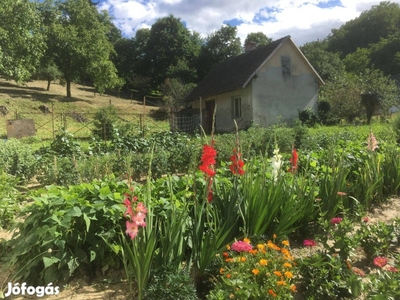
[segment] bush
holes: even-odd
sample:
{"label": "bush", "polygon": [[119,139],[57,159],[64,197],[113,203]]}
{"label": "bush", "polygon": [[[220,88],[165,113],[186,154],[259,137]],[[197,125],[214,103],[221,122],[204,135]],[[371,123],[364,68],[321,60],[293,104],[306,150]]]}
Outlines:
{"label": "bush", "polygon": [[93,134],[97,137],[103,140],[109,140],[113,139],[114,135],[113,134],[113,128],[116,124],[117,120],[117,111],[115,107],[111,105],[108,106],[100,109],[95,113],[95,114],[93,123],[95,128],[93,130]]}
{"label": "bush", "polygon": [[14,139],[9,139],[4,142],[0,142],[2,144],[0,148],[0,160],[3,164],[5,172],[11,175],[18,177],[22,181],[27,182],[35,175],[37,166],[37,161],[31,146],[23,143],[18,140]]}
{"label": "bush", "polygon": [[15,188],[18,183],[18,179],[12,176],[7,174],[2,170],[0,170],[0,228],[4,229],[8,229],[14,222],[15,216],[20,210],[17,197],[18,198],[19,193]]}
{"label": "bush", "polygon": [[6,245],[12,248],[11,256],[8,261],[8,267],[15,265],[17,272],[14,277],[16,281],[25,281],[33,285],[41,285],[66,280],[72,276],[79,267],[89,271],[89,276],[93,276],[96,269],[104,270],[110,267],[119,267],[119,259],[108,246],[106,241],[111,241],[120,231],[123,212],[123,194],[129,190],[127,184],[122,182],[117,182],[111,179],[107,181],[95,181],[90,184],[84,184],[68,187],[48,186],[31,194],[32,203],[24,208],[20,216],[24,221],[16,225],[16,231],[13,237]]}
{"label": "bush", "polygon": [[145,299],[151,300],[155,299],[172,300],[197,300],[198,298],[196,293],[196,289],[188,271],[186,270],[181,270],[177,273],[174,273],[174,270],[155,270],[154,273],[155,275],[151,278],[151,282],[145,294]]}
{"label": "bush", "polygon": [[303,125],[310,126],[310,127],[314,126],[318,119],[314,112],[311,108],[307,108],[302,111],[299,111],[299,119]]}

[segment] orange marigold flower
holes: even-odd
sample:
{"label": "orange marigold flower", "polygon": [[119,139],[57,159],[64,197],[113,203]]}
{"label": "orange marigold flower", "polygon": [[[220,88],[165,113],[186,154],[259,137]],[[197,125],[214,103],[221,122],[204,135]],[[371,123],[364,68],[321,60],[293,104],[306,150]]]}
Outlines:
{"label": "orange marigold flower", "polygon": [[278,281],[277,280],[277,285],[280,286],[286,285],[286,282],[282,280]]}
{"label": "orange marigold flower", "polygon": [[289,241],[287,240],[283,240],[282,243],[282,245],[287,246],[289,246]]}
{"label": "orange marigold flower", "polygon": [[243,242],[244,242],[248,244],[250,244],[251,241],[249,240],[251,239],[245,238],[244,237]]}
{"label": "orange marigold flower", "polygon": [[268,263],[266,259],[260,259],[259,263],[261,264],[259,265],[266,266]]}
{"label": "orange marigold flower", "polygon": [[251,250],[248,252],[254,255],[258,254],[258,250],[254,249],[252,250]]}
{"label": "orange marigold flower", "polygon": [[287,268],[292,268],[292,264],[287,262],[285,262],[283,266]]}
{"label": "orange marigold flower", "polygon": [[293,276],[292,272],[288,271],[287,271],[284,273],[285,277],[291,279],[289,278],[293,278]]}
{"label": "orange marigold flower", "polygon": [[282,273],[279,271],[274,271],[273,274],[275,274],[275,275],[280,277],[281,275],[282,277]]}
{"label": "orange marigold flower", "polygon": [[247,258],[246,260],[246,257],[240,257],[240,262],[246,262]]}
{"label": "orange marigold flower", "polygon": [[231,278],[231,274],[226,274],[226,278],[230,279]]}
{"label": "orange marigold flower", "polygon": [[271,296],[276,297],[277,297],[277,294],[271,289],[269,289],[268,292]]}
{"label": "orange marigold flower", "polygon": [[273,239],[276,239],[277,237],[277,235],[275,234],[273,234]]}
{"label": "orange marigold flower", "polygon": [[226,258],[230,257],[229,256],[229,253],[225,252],[223,252],[223,256]]}
{"label": "orange marigold flower", "polygon": [[291,285],[290,288],[292,292],[296,292],[297,290],[297,289],[295,285]]}
{"label": "orange marigold flower", "polygon": [[228,258],[224,260],[229,263],[229,262],[233,262],[235,260],[232,258]]}
{"label": "orange marigold flower", "polygon": [[225,269],[224,268],[220,268],[219,273],[222,274],[224,273]]}
{"label": "orange marigold flower", "polygon": [[252,272],[255,276],[256,275],[259,273],[259,270],[257,269],[253,269]]}
{"label": "orange marigold flower", "polygon": [[229,248],[231,248],[229,244],[227,246],[226,244],[226,249],[229,250],[231,249]]}

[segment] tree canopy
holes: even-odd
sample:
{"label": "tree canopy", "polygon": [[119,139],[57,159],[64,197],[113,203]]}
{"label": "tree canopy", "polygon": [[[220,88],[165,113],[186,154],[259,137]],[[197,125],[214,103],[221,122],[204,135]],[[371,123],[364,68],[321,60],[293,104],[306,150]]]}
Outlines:
{"label": "tree canopy", "polygon": [[18,1],[12,0],[2,0],[0,3],[0,74],[4,76],[8,79],[13,79],[18,82],[22,82],[28,80],[31,74],[39,64],[40,60],[44,53],[45,49],[44,37],[41,30],[41,20],[35,4],[27,0],[22,0]]}
{"label": "tree canopy", "polygon": [[98,13],[96,9],[85,0],[67,0],[63,2],[46,1],[43,5],[41,10],[44,20],[48,25],[46,30],[48,50],[47,54],[49,59],[53,60],[66,82],[66,87],[67,97],[71,97],[70,83],[84,78],[89,77],[99,92],[104,92],[106,88],[113,87],[121,83],[116,75],[117,71],[110,58],[111,54],[114,50],[108,35],[111,29],[109,18],[106,12]]}

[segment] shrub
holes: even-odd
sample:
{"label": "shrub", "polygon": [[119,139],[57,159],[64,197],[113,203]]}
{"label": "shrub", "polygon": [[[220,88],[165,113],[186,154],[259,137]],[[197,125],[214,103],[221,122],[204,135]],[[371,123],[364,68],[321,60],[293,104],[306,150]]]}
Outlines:
{"label": "shrub", "polygon": [[188,271],[186,270],[181,270],[176,273],[174,270],[165,270],[161,269],[159,270],[154,270],[154,274],[148,287],[145,293],[145,299],[151,300],[155,299],[172,300],[197,300],[198,298],[196,293],[196,289]]}
{"label": "shrub", "polygon": [[299,112],[299,119],[303,125],[310,126],[314,126],[318,119],[314,112],[311,108],[307,108]]}
{"label": "shrub", "polygon": [[16,231],[12,239],[7,243],[12,249],[11,255],[8,261],[8,267],[15,265],[18,271],[15,275],[15,280],[19,280],[40,285],[69,279],[77,269],[83,267],[89,271],[89,276],[93,276],[95,270],[118,266],[119,259],[108,247],[106,241],[112,240],[120,231],[123,212],[122,198],[124,193],[128,190],[126,183],[111,180],[105,181],[95,181],[90,184],[84,184],[68,187],[48,186],[31,194],[32,203],[24,208],[20,216],[24,221],[16,225]]}
{"label": "shrub", "polygon": [[93,124],[94,124],[93,134],[97,137],[103,140],[111,140],[113,137],[113,128],[116,124],[118,115],[117,116],[117,111],[115,107],[111,105],[109,105],[109,106],[101,108],[95,113],[94,120]]}
{"label": "shrub", "polygon": [[29,181],[36,173],[37,161],[31,146],[23,143],[18,140],[14,139],[9,139],[4,142],[0,142],[2,145],[0,148],[0,160],[3,164],[5,172],[9,174],[17,177],[21,180],[25,182]]}
{"label": "shrub", "polygon": [[0,169],[0,228],[4,229],[8,229],[14,222],[15,216],[20,210],[19,204],[17,199],[19,194],[15,187],[16,187],[18,183],[18,179],[11,175],[6,174],[3,170]]}

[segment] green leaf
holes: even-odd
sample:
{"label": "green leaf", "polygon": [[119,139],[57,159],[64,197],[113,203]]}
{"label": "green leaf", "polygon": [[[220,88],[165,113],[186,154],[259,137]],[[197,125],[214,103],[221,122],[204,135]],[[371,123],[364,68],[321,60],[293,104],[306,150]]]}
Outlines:
{"label": "green leaf", "polygon": [[68,214],[72,217],[80,217],[82,214],[81,209],[78,207],[75,207],[71,208],[68,212]]}
{"label": "green leaf", "polygon": [[94,261],[96,257],[96,252],[92,250],[90,252],[90,262]]}
{"label": "green leaf", "polygon": [[83,213],[83,217],[86,225],[86,232],[89,232],[90,226],[91,221],[90,220],[86,213]]}
{"label": "green leaf", "polygon": [[54,257],[43,257],[44,269],[45,267],[45,269],[49,267],[55,263],[59,262],[60,260],[59,258],[52,256]]}

